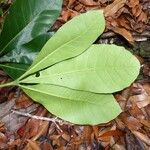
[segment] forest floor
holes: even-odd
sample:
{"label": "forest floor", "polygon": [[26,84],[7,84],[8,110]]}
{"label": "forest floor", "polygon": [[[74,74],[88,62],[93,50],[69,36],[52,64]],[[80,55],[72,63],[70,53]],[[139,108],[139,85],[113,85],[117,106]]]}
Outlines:
{"label": "forest floor", "polygon": [[[115,119],[107,123],[94,126],[83,126],[75,125],[62,121],[58,124],[57,119],[42,106],[39,104],[34,102],[19,89],[15,87],[0,89],[0,149],[6,149],[41,150],[51,150],[55,149],[60,150],[107,150],[111,149],[118,150],[150,150],[150,19],[150,0],[99,0],[96,1],[92,0],[64,0],[61,15],[54,24],[53,30],[56,30],[63,24],[73,17],[83,12],[93,9],[103,9],[107,23],[105,31],[102,35],[95,43],[113,43],[124,46],[128,49],[138,58],[141,63],[141,71],[137,80],[129,87],[120,92],[114,94],[115,98],[122,108],[122,113]],[[0,83],[8,82],[10,79],[1,69],[0,74]],[[53,122],[43,120],[48,118],[54,118]],[[5,3],[1,7],[7,6],[11,4]],[[3,21],[1,17],[0,21]]]}

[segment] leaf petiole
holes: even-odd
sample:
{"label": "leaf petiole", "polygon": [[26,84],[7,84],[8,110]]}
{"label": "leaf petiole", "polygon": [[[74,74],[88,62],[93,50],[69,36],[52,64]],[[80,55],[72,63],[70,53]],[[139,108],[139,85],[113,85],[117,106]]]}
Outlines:
{"label": "leaf petiole", "polygon": [[16,81],[12,81],[14,82],[11,82],[3,84],[0,85],[0,88],[11,86],[15,86],[18,85]]}

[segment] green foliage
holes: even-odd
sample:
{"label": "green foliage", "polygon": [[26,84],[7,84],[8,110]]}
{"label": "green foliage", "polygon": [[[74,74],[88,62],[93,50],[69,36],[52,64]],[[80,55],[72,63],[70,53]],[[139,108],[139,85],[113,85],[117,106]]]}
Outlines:
{"label": "green foliage", "polygon": [[57,64],[45,70],[41,71],[40,70],[40,75],[41,76],[37,77],[34,75],[30,76],[21,82],[30,83],[52,84],[62,86],[78,90],[88,91],[96,93],[111,93],[122,90],[123,89],[131,84],[136,78],[139,72],[139,68],[140,68],[139,62],[130,52],[126,50],[122,47],[114,45],[98,44],[100,45],[93,45],[87,50],[79,56],[72,59],[67,60]]}
{"label": "green foliage", "polygon": [[26,94],[47,108],[50,112],[59,117],[68,121],[78,124],[91,124],[93,125],[107,122],[115,118],[122,111],[111,93],[122,89],[130,85],[135,80],[139,73],[140,65],[137,59],[129,52],[122,47],[120,47],[113,45],[91,45],[103,31],[105,27],[105,22],[103,13],[97,10],[98,11],[90,11],[74,18],[61,27],[57,32],[45,45],[27,72],[22,75],[19,79],[5,85],[1,85],[0,87],[16,85],[22,88]]}
{"label": "green foliage", "polygon": [[56,34],[47,42],[33,63],[30,68],[23,76],[24,77],[32,73],[34,73],[40,70],[53,65],[64,60],[74,57],[84,52],[98,37],[104,30],[105,26],[105,21],[102,12],[98,11],[91,11],[78,16],[68,22],[58,30]]}
{"label": "green foliage", "polygon": [[12,78],[18,78],[23,74],[25,73],[29,66],[29,65],[24,64],[10,63],[2,63],[4,64],[0,64],[0,69],[1,67],[4,71],[5,69],[5,73],[6,71],[8,75]]}
{"label": "green foliage", "polygon": [[[0,62],[5,63],[5,66],[9,67],[9,64],[13,62],[13,63],[26,64],[30,65],[35,58],[36,55],[41,49],[49,38],[50,37],[47,33],[47,32],[54,22],[58,17],[61,9],[62,1],[63,0],[44,0],[41,5],[41,0],[16,0],[12,5],[6,18],[2,32],[0,36],[0,55],[1,57]],[[35,40],[37,44],[37,49],[33,49],[31,45],[35,45]],[[7,70],[3,69],[9,74],[9,70],[10,70],[12,73],[12,69]],[[16,72],[17,76],[21,74],[16,70]],[[21,68],[22,66],[23,65],[17,65]],[[28,47],[28,43],[30,43],[30,47]],[[16,75],[11,77],[16,78]],[[40,41],[39,43],[37,42]]]}
{"label": "green foliage", "polygon": [[115,100],[112,94],[106,94],[108,95],[102,94],[97,94],[89,92],[82,91],[72,90],[71,89],[53,85],[47,84],[37,84],[39,85],[21,86],[25,93],[31,97],[36,101],[40,103],[49,111],[59,117],[70,122],[78,124],[89,124],[93,125],[107,122],[115,118],[121,111],[121,110],[118,104]]}

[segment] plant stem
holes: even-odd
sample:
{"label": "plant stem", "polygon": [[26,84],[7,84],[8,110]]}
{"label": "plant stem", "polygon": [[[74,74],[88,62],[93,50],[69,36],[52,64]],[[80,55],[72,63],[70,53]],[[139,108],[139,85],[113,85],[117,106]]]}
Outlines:
{"label": "plant stem", "polygon": [[0,85],[0,88],[11,86],[13,86],[17,85],[16,82],[12,81],[14,82],[11,82],[3,84]]}

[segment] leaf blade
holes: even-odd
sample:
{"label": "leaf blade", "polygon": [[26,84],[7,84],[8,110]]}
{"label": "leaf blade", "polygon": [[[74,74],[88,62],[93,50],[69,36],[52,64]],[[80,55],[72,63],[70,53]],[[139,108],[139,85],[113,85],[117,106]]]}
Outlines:
{"label": "leaf blade", "polygon": [[35,75],[30,76],[20,82],[30,83],[34,83],[51,84],[62,86],[73,89],[93,92],[96,93],[111,93],[122,90],[123,89],[131,84],[137,77],[139,73],[140,68],[140,64],[138,60],[129,52],[122,47],[111,45],[99,44],[101,45],[93,45],[86,51],[79,56],[62,62],[55,65],[40,72],[40,76],[39,77],[35,77]]}
{"label": "leaf blade", "polygon": [[[61,6],[61,0],[54,1],[50,0],[45,0],[41,6],[41,1],[39,0],[25,0],[27,1],[21,0],[16,0],[13,4],[11,8],[10,7],[10,12],[5,21],[3,30],[0,37],[0,54],[1,56],[14,49],[15,49],[16,46],[21,45],[30,41],[37,36],[45,32],[49,27],[49,25],[53,24],[54,20],[58,17],[59,13],[59,10]],[[51,16],[52,10],[48,10],[50,9],[55,9],[52,11],[58,11],[57,15],[52,19]],[[40,26],[39,30],[35,32],[35,27],[37,27],[37,26],[38,22]],[[43,28],[41,25],[42,24],[45,23]],[[48,14],[47,10],[48,11],[50,12]],[[12,24],[13,26],[13,31],[12,28]],[[51,18],[51,20],[48,19]],[[47,18],[44,17],[46,16]]]}
{"label": "leaf blade", "polygon": [[52,113],[65,120],[78,124],[89,124],[93,125],[101,123],[105,123],[115,118],[121,111],[120,107],[119,106],[112,95],[96,94],[88,92],[78,91],[73,90],[66,88],[61,87],[52,85],[38,84],[39,85],[27,86],[21,86],[26,94],[27,94],[36,101],[40,103],[45,107]]}
{"label": "leaf blade", "polygon": [[4,70],[4,72],[6,72],[11,78],[16,79],[22,75],[22,74],[26,72],[26,71],[29,67],[29,65],[23,64],[9,63],[2,63],[4,64],[0,64],[0,68]]}
{"label": "leaf blade", "polygon": [[[88,48],[96,39],[99,35],[99,34],[103,32],[105,26],[105,22],[103,13],[101,11],[95,10],[97,11],[90,11],[81,15],[75,17],[60,28],[52,38],[47,42],[34,62],[28,71],[24,74],[22,78],[28,75],[45,68],[59,62],[69,58],[74,57],[80,54]],[[91,22],[91,20],[95,20]],[[100,27],[100,23],[101,21],[101,25]]]}

